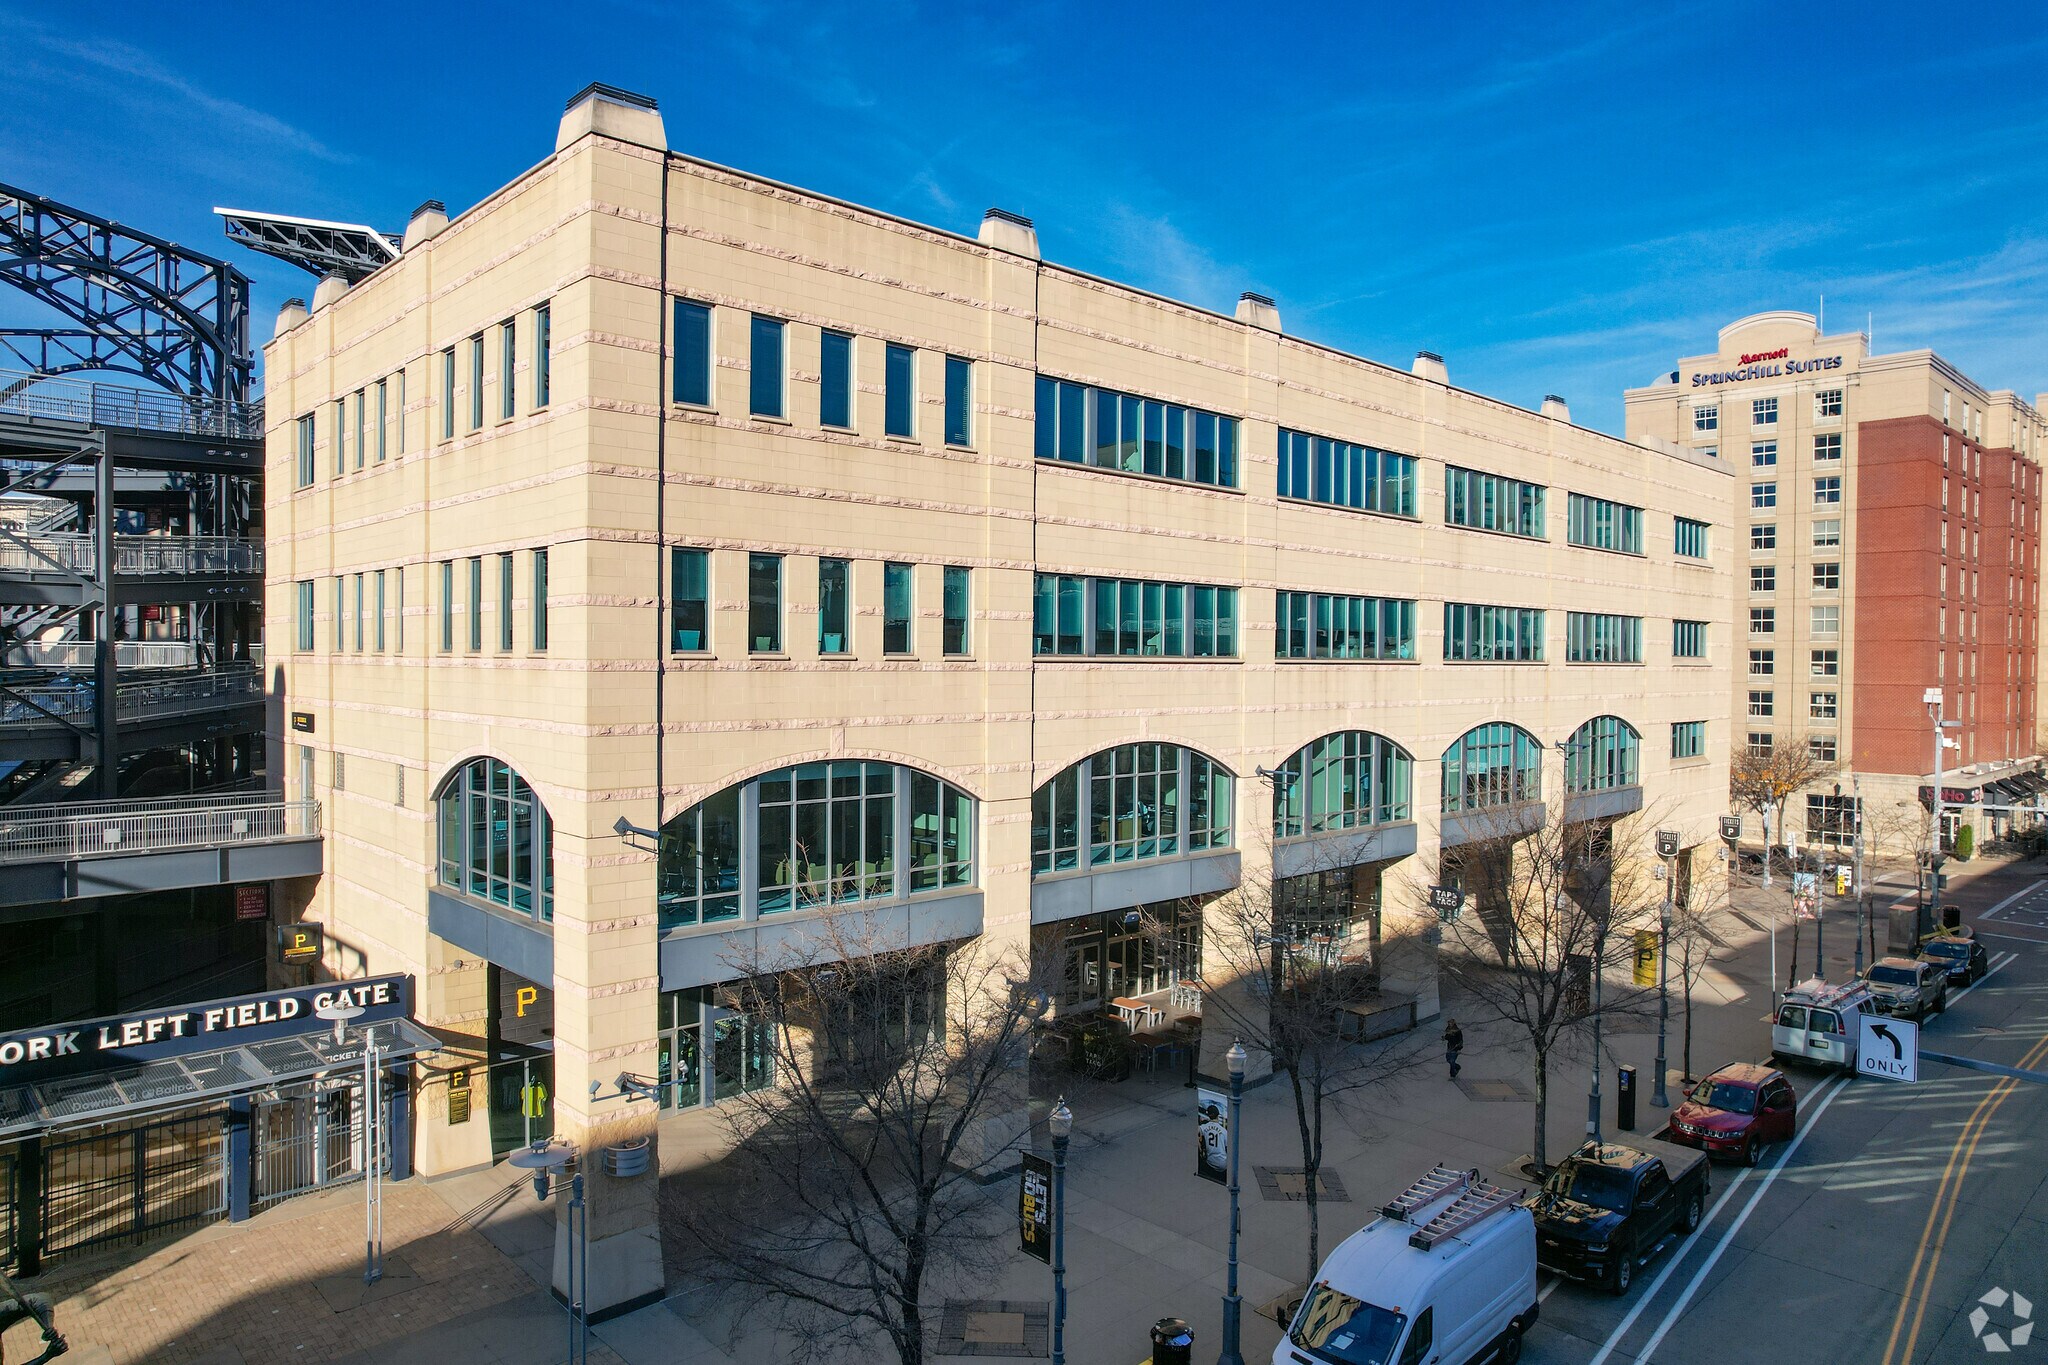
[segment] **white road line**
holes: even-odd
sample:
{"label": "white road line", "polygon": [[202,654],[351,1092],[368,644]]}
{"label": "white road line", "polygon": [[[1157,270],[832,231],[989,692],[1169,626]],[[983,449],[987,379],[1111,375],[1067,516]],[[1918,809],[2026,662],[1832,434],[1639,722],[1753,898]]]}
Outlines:
{"label": "white road line", "polygon": [[1556,1289],[1563,1280],[1563,1276],[1553,1276],[1545,1286],[1539,1291],[1538,1298],[1539,1303],[1547,1299]]}
{"label": "white road line", "polygon": [[[1661,1340],[1665,1330],[1685,1304],[1755,1205],[1757,1199],[1803,1140],[1827,1106],[1847,1086],[1849,1077],[1842,1077],[1828,1083],[1834,1086],[1809,1113],[1799,1133],[1774,1164],[1770,1173],[1737,1220],[1722,1237],[1709,1260],[1689,1285],[1679,1303],[1662,1323],[1652,1345]],[[1667,1264],[1634,1306],[1609,1336],[1588,1365],[1603,1365],[1690,1251],[1694,1243],[1689,1239],[1676,1250]],[[1703,1221],[1702,1227],[1709,1227],[1755,1168],[1745,1167],[1739,1171]],[[1644,1360],[1650,1354],[1647,1350],[1631,1359]]]}
{"label": "white road line", "polygon": [[1948,1000],[1947,1005],[1952,1006],[1978,987],[1988,981],[2002,969],[2018,959],[2018,953],[2007,952],[2001,960],[1994,960],[1983,977],[1966,987]]}
{"label": "white road line", "polygon": [[2036,882],[2035,884],[2014,893],[1980,915],[1978,919],[1991,919],[1996,917],[2011,904],[2044,889],[2048,883]]}
{"label": "white road line", "polygon": [[2044,941],[2033,937],[1999,933],[1978,929],[1973,931],[1973,937],[1982,938],[1992,938],[2007,941],[2041,945]]}

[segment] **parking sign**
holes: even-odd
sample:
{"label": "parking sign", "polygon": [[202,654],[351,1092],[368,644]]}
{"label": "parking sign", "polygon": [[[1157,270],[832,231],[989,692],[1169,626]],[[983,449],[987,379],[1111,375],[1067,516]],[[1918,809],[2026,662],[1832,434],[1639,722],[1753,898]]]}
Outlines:
{"label": "parking sign", "polygon": [[1858,1074],[1893,1081],[1912,1083],[1918,1080],[1918,1025],[1912,1021],[1873,1014],[1859,1015]]}

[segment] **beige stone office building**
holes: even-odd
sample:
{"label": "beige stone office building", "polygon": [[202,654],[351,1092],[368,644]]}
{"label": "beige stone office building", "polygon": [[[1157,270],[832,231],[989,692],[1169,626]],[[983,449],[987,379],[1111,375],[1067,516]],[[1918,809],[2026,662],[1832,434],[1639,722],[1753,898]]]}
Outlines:
{"label": "beige stone office building", "polygon": [[2039,777],[2041,456],[2048,420],[2012,391],[1987,391],[1930,350],[1873,355],[1862,332],[1825,335],[1812,314],[1769,311],[1723,327],[1715,353],[1685,359],[1664,381],[1626,393],[1626,432],[1632,441],[1719,457],[1739,472],[1735,487],[1736,639],[1729,727],[1738,744],[1808,744],[1819,758],[1840,765],[1841,798],[1828,786],[1794,802],[1787,820],[1808,841],[1847,846],[1856,825],[1856,789],[1895,826],[1931,786],[1932,730],[1923,696],[1939,687],[1957,744],[1944,761],[1947,837],[1966,821],[1982,840],[2034,815],[2048,782]]}
{"label": "beige stone office building", "polygon": [[[400,257],[349,290],[327,281],[309,311],[289,305],[267,352],[269,592],[281,772],[325,806],[327,870],[298,914],[326,929],[326,971],[415,973],[423,1023],[474,1043],[442,1057],[470,1086],[457,1105],[441,1070],[421,1084],[418,1163],[429,1172],[485,1161],[523,1133],[529,1077],[546,1073],[545,1122],[566,1135],[650,1105],[611,1095],[620,1072],[656,1080],[662,1106],[694,1106],[773,1080],[732,963],[798,938],[835,906],[860,906],[902,941],[1065,939],[1070,971],[1058,1011],[1170,992],[1202,969],[1201,905],[1268,878],[1340,939],[1381,944],[1384,989],[1436,1013],[1422,870],[1491,806],[1573,797],[1589,815],[1649,807],[1689,845],[1711,844],[1726,795],[1735,536],[1725,462],[1683,447],[1652,452],[1573,426],[1560,400],[1537,412],[1453,388],[1433,355],[1399,371],[1287,335],[1271,302],[1249,294],[1228,317],[1043,262],[1029,222],[995,211],[967,237],[669,153],[652,102],[595,87],[572,102],[553,153],[460,217],[417,214]],[[651,1232],[611,1223],[592,1252],[600,1305],[649,1291]],[[1172,946],[1130,927],[1145,906],[1183,927]]]}

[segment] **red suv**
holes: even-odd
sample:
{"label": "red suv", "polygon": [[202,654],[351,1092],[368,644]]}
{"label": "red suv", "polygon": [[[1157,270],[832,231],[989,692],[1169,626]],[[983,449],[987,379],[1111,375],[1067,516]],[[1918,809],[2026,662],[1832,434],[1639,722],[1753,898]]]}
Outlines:
{"label": "red suv", "polygon": [[1724,1067],[1699,1082],[1675,1112],[1669,1125],[1667,1141],[1700,1149],[1710,1156],[1728,1156],[1754,1166],[1769,1143],[1792,1139],[1796,1126],[1796,1098],[1789,1082],[1780,1071],[1759,1064],[1739,1063]]}

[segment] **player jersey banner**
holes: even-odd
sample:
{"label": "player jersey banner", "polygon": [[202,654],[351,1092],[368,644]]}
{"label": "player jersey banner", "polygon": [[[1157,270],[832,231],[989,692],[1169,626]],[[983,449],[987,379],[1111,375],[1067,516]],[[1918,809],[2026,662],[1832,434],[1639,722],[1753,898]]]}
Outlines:
{"label": "player jersey banner", "polygon": [[1228,1127],[1227,1096],[1221,1092],[1198,1088],[1196,1097],[1197,1143],[1197,1175],[1220,1184],[1227,1183],[1230,1135]]}

